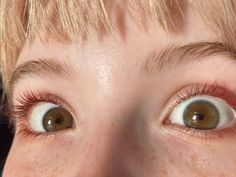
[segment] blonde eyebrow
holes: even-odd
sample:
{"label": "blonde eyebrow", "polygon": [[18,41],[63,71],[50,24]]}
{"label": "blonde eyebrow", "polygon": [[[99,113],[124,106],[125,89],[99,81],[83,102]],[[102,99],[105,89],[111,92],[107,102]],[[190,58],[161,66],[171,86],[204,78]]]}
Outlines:
{"label": "blonde eyebrow", "polygon": [[181,67],[181,65],[184,65],[190,62],[195,62],[199,61],[204,60],[208,57],[213,56],[222,56],[226,57],[230,59],[236,59],[236,49],[232,46],[227,45],[221,42],[197,42],[195,43],[191,43],[183,45],[175,44],[170,45],[159,52],[153,51],[150,52],[147,56],[141,68],[141,74],[148,75],[149,75],[156,72],[160,72],[166,69],[170,69],[170,67]]}
{"label": "blonde eyebrow", "polygon": [[16,68],[13,73],[9,84],[9,90],[11,90],[12,92],[14,85],[15,85],[22,79],[31,76],[36,76],[38,77],[50,75],[50,77],[54,76],[62,78],[69,77],[71,77],[73,72],[73,67],[67,62],[59,62],[55,59],[49,58],[38,58],[40,59],[36,59],[29,61],[26,62]]}

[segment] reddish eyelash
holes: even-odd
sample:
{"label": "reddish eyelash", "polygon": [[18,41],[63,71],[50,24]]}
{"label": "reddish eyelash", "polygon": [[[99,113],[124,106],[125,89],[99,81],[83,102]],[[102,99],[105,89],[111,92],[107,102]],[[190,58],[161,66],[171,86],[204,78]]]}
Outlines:
{"label": "reddish eyelash", "polygon": [[[217,97],[223,100],[230,106],[235,110],[236,106],[236,95],[234,94],[230,91],[220,86],[215,82],[212,84],[207,83],[203,85],[201,84],[195,84],[188,87],[186,87],[177,93],[177,98],[174,105],[169,109],[170,111],[168,112],[172,112],[172,111],[177,105],[186,100],[192,97],[201,95]],[[226,136],[231,136],[235,135],[236,137],[236,123],[232,126],[223,129],[217,130],[199,130],[178,125],[172,124],[168,118],[166,118],[163,123],[169,130],[176,134],[177,133],[181,136],[183,137],[187,135],[187,138],[197,138],[207,140],[211,140],[217,138],[223,138]]]}
{"label": "reddish eyelash", "polygon": [[177,102],[178,104],[190,98],[195,96],[206,95],[220,98],[221,99],[228,103],[235,111],[236,109],[236,96],[233,92],[228,89],[221,86],[215,81],[213,84],[208,83],[202,84],[196,84],[189,86],[191,87],[187,87],[184,90],[177,93],[177,98],[178,96]]}
{"label": "reddish eyelash", "polygon": [[22,92],[17,100],[17,104],[14,104],[10,105],[10,114],[11,116],[15,121],[16,126],[17,130],[17,135],[20,135],[25,138],[30,139],[28,138],[33,139],[38,138],[36,139],[42,138],[46,136],[51,136],[56,133],[38,132],[36,132],[32,130],[28,127],[28,119],[27,117],[30,111],[33,107],[39,103],[44,102],[56,104],[61,106],[64,104],[62,100],[57,96],[52,94],[44,94],[39,92],[39,91],[35,94],[34,92],[27,90]]}
{"label": "reddish eyelash", "polygon": [[63,104],[60,102],[62,102],[56,95],[50,94],[43,94],[38,91],[37,94],[36,94],[31,91],[29,91],[27,90],[22,93],[17,100],[17,104],[14,104],[10,107],[12,108],[11,115],[12,117],[16,119],[20,119],[23,117],[25,117],[29,110],[35,105],[41,102],[48,102],[60,105]]}
{"label": "reddish eyelash", "polygon": [[221,97],[227,93],[225,89],[221,88],[215,81],[213,84],[205,83],[204,85],[200,84],[195,84],[188,87],[182,91],[180,91],[177,95],[178,98],[177,103],[180,103],[187,99],[188,99],[195,96],[206,95]]}

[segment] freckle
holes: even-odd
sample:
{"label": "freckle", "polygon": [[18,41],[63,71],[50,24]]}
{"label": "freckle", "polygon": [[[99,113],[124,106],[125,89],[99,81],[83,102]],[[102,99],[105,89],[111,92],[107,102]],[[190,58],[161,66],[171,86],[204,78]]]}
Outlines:
{"label": "freckle", "polygon": [[182,153],[179,151],[178,155],[181,160],[182,158]]}
{"label": "freckle", "polygon": [[169,164],[175,164],[175,163],[174,159],[170,158],[169,160]]}
{"label": "freckle", "polygon": [[155,160],[156,158],[155,154],[154,156],[153,154],[151,157],[152,160]]}
{"label": "freckle", "polygon": [[212,145],[210,144],[205,144],[205,147],[208,148],[212,148]]}
{"label": "freckle", "polygon": [[142,150],[143,149],[141,145],[134,144],[132,147],[134,150],[138,152]]}
{"label": "freckle", "polygon": [[197,158],[196,155],[192,155],[191,158],[192,163],[195,167],[196,165]]}
{"label": "freckle", "polygon": [[226,175],[222,174],[221,173],[220,177],[228,177]]}
{"label": "freckle", "polygon": [[161,170],[159,176],[162,177],[160,176],[166,177],[168,175],[168,171],[166,170]]}
{"label": "freckle", "polygon": [[91,150],[93,148],[94,144],[92,143],[90,144],[88,149]]}

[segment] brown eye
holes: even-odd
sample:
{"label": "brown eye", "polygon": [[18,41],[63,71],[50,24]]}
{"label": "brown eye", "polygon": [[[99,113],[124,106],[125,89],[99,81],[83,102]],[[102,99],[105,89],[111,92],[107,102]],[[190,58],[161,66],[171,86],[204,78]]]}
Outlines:
{"label": "brown eye", "polygon": [[52,132],[64,129],[71,128],[73,127],[73,118],[70,113],[66,110],[60,107],[56,107],[51,109],[44,115],[43,121],[43,125],[44,129],[48,132]]}
{"label": "brown eye", "polygon": [[203,100],[199,100],[189,104],[185,109],[183,115],[183,119],[186,126],[189,127],[197,129],[212,129],[217,127],[220,118],[219,113],[216,107],[211,103],[207,101]]}
{"label": "brown eye", "polygon": [[42,103],[34,108],[32,111],[30,116],[29,117],[29,124],[31,129],[37,132],[53,132],[71,128],[75,127],[74,126],[74,119],[69,111],[57,105],[50,103]]}
{"label": "brown eye", "polygon": [[177,124],[191,128],[202,130],[205,130],[216,129],[224,127],[228,124],[234,120],[235,114],[233,110],[227,103],[222,100],[221,99],[209,96],[196,96],[191,98],[184,101],[178,105],[177,106],[171,114],[169,119],[173,122],[171,123]]}

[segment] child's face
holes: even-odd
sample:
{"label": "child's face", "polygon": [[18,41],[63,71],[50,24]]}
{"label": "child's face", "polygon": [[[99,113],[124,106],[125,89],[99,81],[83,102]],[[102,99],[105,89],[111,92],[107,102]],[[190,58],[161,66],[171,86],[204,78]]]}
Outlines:
{"label": "child's face", "polygon": [[[97,38],[95,34],[83,42],[79,41],[66,44],[60,44],[50,39],[46,44],[37,39],[23,48],[17,64],[18,69],[13,78],[14,87],[13,94],[13,103],[18,106],[16,115],[21,117],[16,124],[16,136],[4,172],[4,176],[40,176],[113,177],[159,177],[163,176],[178,177],[235,176],[236,172],[236,134],[234,112],[230,109],[236,106],[236,81],[236,63],[226,55],[226,49],[222,46],[210,42],[219,40],[205,26],[201,20],[190,14],[181,34],[177,35],[165,33],[160,27],[149,24],[143,32],[128,16],[124,21],[120,21],[120,33],[104,34],[102,38]],[[32,61],[38,61],[35,65]],[[45,130],[54,132],[44,132]]]}

